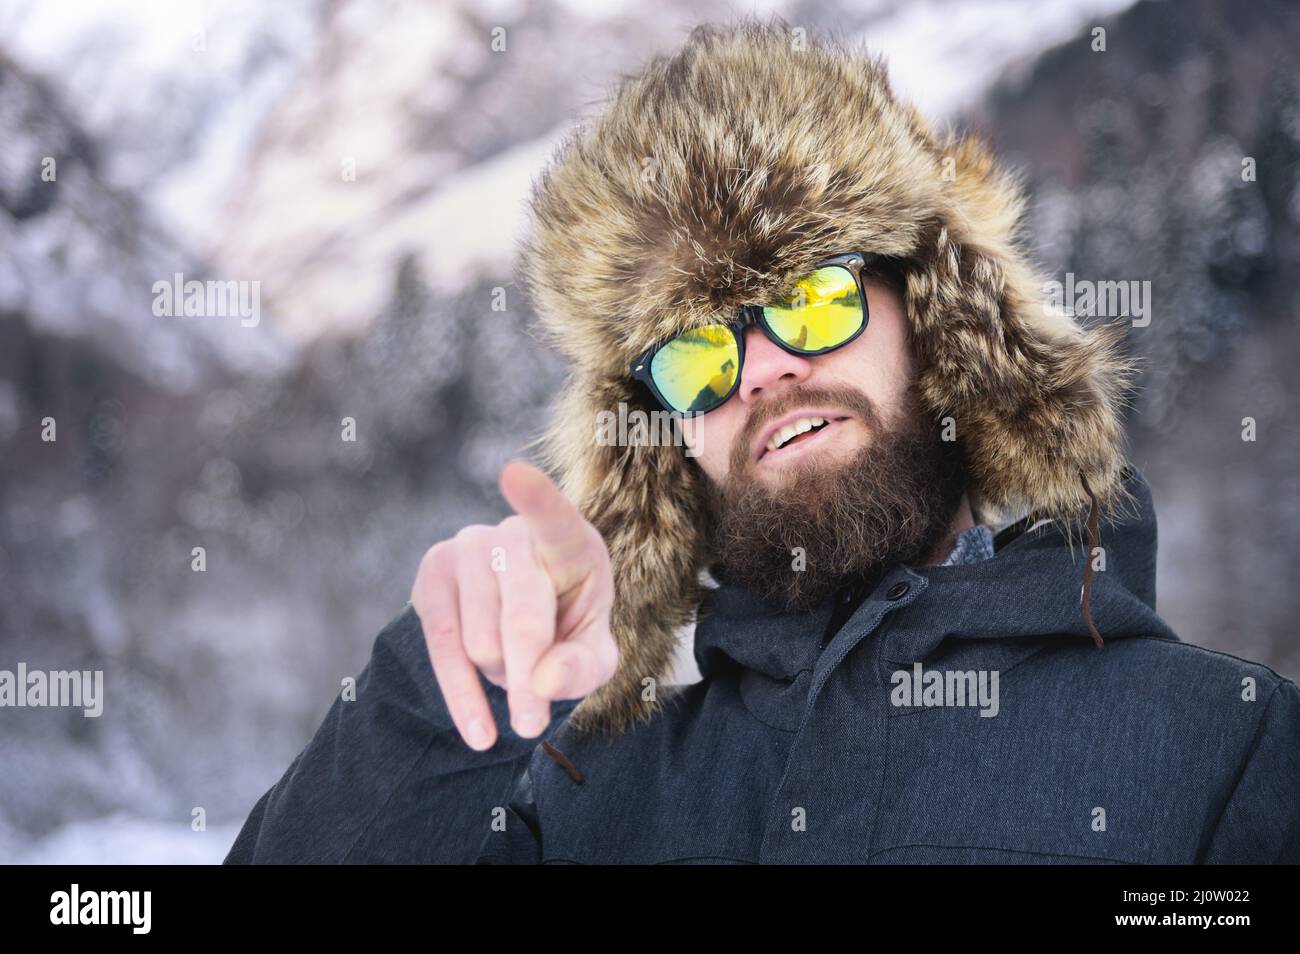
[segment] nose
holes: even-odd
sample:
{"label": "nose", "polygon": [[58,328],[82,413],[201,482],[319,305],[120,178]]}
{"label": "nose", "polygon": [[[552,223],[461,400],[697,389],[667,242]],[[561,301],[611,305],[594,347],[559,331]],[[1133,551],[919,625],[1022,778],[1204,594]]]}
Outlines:
{"label": "nose", "polygon": [[737,393],[744,402],[751,403],[765,390],[774,391],[787,387],[797,386],[807,379],[812,369],[811,361],[807,358],[792,354],[779,347],[756,325],[751,325],[745,332],[745,357],[740,386]]}

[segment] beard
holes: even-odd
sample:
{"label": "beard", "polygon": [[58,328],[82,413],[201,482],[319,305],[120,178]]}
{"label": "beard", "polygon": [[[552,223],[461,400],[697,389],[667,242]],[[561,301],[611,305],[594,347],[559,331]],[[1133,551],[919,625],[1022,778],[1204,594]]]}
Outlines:
{"label": "beard", "polygon": [[[938,430],[921,411],[919,395],[910,387],[895,420],[888,425],[863,393],[849,388],[817,388],[792,391],[775,398],[762,414],[754,415],[734,442],[729,476],[719,485],[709,481],[710,555],[716,577],[794,611],[811,609],[848,581],[877,577],[893,565],[922,563],[947,539],[967,482],[959,443],[942,440]],[[783,468],[779,485],[769,486],[757,477],[750,447],[760,427],[787,411],[820,404],[842,407],[870,431],[869,443],[845,460],[830,462],[814,453]]]}

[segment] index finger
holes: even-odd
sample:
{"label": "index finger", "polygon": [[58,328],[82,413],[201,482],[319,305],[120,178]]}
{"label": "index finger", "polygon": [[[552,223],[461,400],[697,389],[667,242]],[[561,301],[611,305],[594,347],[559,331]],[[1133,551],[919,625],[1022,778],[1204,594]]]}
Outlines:
{"label": "index finger", "polygon": [[509,504],[527,523],[537,558],[555,584],[557,595],[566,592],[582,580],[591,569],[591,541],[587,522],[574,504],[567,499],[551,479],[539,469],[523,461],[510,461],[502,471],[500,482],[502,492]]}

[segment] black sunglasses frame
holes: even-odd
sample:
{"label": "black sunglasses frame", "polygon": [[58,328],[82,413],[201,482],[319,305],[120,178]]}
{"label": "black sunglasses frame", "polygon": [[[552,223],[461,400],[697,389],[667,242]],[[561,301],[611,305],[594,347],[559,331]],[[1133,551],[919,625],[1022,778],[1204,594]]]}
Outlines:
{"label": "black sunglasses frame", "polygon": [[863,320],[858,330],[843,342],[815,351],[800,350],[789,345],[780,338],[768,324],[761,305],[741,305],[737,316],[730,321],[721,323],[731,331],[737,343],[737,369],[734,383],[725,395],[721,396],[714,405],[704,410],[684,411],[673,407],[655,384],[651,370],[653,360],[657,352],[681,335],[662,341],[643,352],[630,366],[632,377],[646,385],[660,404],[671,413],[685,415],[705,414],[722,406],[733,396],[740,386],[745,356],[745,330],[752,324],[758,325],[768,339],[788,353],[804,357],[812,357],[832,352],[849,344],[865,332],[870,320],[870,314],[863,276],[869,264],[881,261],[883,257],[870,253],[850,252],[820,260],[811,267],[810,273],[825,267],[836,266],[843,267],[854,276],[863,312]]}

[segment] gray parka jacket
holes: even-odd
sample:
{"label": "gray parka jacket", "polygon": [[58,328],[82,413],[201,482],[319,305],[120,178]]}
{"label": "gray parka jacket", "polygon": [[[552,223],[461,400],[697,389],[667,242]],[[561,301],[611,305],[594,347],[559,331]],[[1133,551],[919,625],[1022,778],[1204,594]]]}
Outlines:
{"label": "gray parka jacket", "polygon": [[476,753],[459,740],[433,677],[418,619],[409,607],[379,635],[353,701],[336,700],[316,736],[254,808],[227,862],[1197,863],[1300,862],[1300,691],[1269,668],[1181,642],[1155,612],[1156,522],[1147,485],[1130,470],[1124,483],[1138,503],[1138,516],[1102,530],[1108,566],[1093,579],[1092,610],[1106,645],[1094,646],[1078,611],[1083,548],[1069,545],[1058,523],[1006,529],[992,558],[970,565],[893,569],[865,586],[846,621],[835,609],[853,593],[841,593],[810,613],[790,614],[726,582],[710,593],[694,635],[702,681],[673,690],[660,713],[614,740],[577,734],[564,718],[574,703],[556,706],[544,747],[510,731],[503,690],[483,681],[502,733],[494,749]]}

